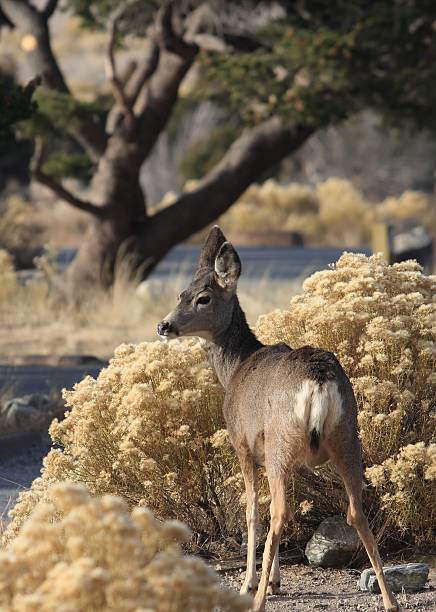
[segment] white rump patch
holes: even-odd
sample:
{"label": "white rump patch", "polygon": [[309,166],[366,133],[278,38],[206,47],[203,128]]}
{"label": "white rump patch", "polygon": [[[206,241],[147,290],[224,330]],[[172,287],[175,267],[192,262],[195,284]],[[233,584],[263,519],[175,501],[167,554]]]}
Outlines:
{"label": "white rump patch", "polygon": [[309,435],[314,429],[321,435],[330,431],[337,425],[342,413],[342,402],[336,382],[329,381],[320,386],[316,381],[307,379],[303,383],[299,391],[296,396],[295,407],[295,416],[302,424]]}

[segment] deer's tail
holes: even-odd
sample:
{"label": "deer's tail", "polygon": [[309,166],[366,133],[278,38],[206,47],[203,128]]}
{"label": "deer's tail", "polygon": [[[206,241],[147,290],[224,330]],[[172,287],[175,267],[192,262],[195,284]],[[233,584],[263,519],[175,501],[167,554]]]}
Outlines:
{"label": "deer's tail", "polygon": [[322,384],[309,380],[304,382],[297,401],[297,414],[304,423],[308,435],[310,448],[313,452],[317,452],[319,448],[321,439],[326,430],[331,430],[338,422],[342,412],[342,401],[335,381],[328,381]]}

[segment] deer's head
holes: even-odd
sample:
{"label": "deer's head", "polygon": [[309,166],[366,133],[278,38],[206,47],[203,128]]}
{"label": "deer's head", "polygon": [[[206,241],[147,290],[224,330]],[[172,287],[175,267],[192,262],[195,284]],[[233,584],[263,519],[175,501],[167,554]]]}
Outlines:
{"label": "deer's head", "polygon": [[158,326],[157,331],[160,336],[170,338],[182,336],[198,336],[211,341],[230,326],[233,309],[236,302],[236,286],[241,270],[241,263],[238,255],[233,247],[227,240],[218,226],[214,226],[210,231],[201,250],[199,261],[193,279],[187,289],[182,292],[179,297],[179,302],[174,310],[168,314]]}

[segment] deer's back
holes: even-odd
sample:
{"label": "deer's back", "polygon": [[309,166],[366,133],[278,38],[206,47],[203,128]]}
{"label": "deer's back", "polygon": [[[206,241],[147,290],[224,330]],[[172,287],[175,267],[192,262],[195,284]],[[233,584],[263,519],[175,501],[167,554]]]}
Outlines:
{"label": "deer's back", "polygon": [[276,430],[278,435],[285,430],[298,427],[299,421],[297,413],[302,409],[297,405],[304,389],[314,389],[320,392],[334,390],[343,409],[341,417],[347,420],[351,429],[356,430],[356,404],[351,384],[343,369],[334,354],[326,350],[305,346],[298,349],[292,349],[284,343],[263,347],[246,359],[238,368],[228,386],[224,406],[224,414],[231,439],[240,439],[245,437],[250,448],[255,446],[259,438],[268,429]]}

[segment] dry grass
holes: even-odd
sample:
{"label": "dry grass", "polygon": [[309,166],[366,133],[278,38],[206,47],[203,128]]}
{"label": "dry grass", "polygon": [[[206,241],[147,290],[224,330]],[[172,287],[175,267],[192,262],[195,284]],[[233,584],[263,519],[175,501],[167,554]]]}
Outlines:
{"label": "dry grass", "polygon": [[[35,278],[22,285],[14,271],[11,260],[7,253],[0,251],[0,354],[3,358],[12,359],[28,354],[56,355],[61,354],[86,354],[105,359],[112,355],[115,347],[124,342],[138,342],[156,339],[156,325],[168,312],[176,301],[176,297],[190,280],[182,273],[164,280],[151,279],[138,287],[138,283],[132,278],[126,261],[121,260],[117,268],[115,283],[109,291],[94,288],[81,296],[80,306],[66,299],[59,285],[59,278],[49,256],[38,261],[39,271]],[[248,320],[254,325],[259,315],[277,306],[285,306],[291,294],[297,293],[303,279],[286,283],[265,277],[255,282],[243,282],[241,289],[241,301],[247,312]]]}

